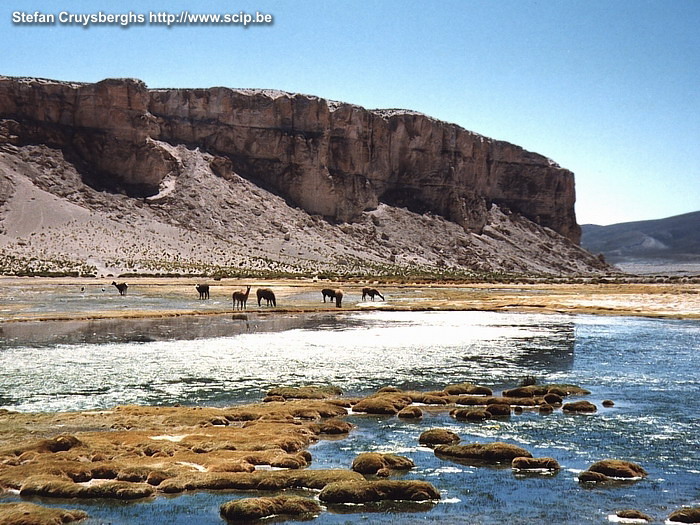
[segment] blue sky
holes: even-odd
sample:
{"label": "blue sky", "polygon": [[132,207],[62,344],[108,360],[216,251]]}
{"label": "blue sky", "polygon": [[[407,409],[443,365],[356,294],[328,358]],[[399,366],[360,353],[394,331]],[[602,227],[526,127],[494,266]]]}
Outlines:
{"label": "blue sky", "polygon": [[[0,6],[0,74],[92,82],[109,77],[137,77],[152,87],[205,87],[216,86],[273,88],[350,102],[370,108],[411,108],[490,137],[508,141],[549,157],[576,174],[578,222],[601,224],[659,218],[700,209],[700,0],[550,0],[377,1],[305,0],[271,1],[147,0],[143,1],[5,0]],[[275,23],[267,26],[178,26],[134,25],[124,28],[116,26],[13,25],[12,12],[126,13],[179,12],[184,9],[194,13],[272,13]]]}

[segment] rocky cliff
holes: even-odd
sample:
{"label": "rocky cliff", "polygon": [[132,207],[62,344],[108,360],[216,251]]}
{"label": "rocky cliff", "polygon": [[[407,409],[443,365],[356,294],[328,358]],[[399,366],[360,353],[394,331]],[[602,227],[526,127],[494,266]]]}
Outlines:
{"label": "rocky cliff", "polygon": [[574,175],[546,158],[505,142],[493,140],[415,112],[399,110],[370,110],[317,97],[262,90],[237,90],[224,88],[149,90],[141,80],[111,79],[90,85],[41,80],[0,77],[0,116],[5,119],[6,135],[15,136],[18,143],[39,142],[59,147],[73,154],[106,185],[119,185],[147,195],[158,193],[162,180],[181,169],[176,160],[157,141],[198,147],[214,155],[213,169],[224,177],[233,172],[265,185],[308,212],[343,221],[354,221],[362,211],[376,209],[380,202],[406,207],[419,213],[431,211],[478,233],[484,228],[491,203],[505,207],[578,243],[581,234],[574,215]]}
{"label": "rocky cliff", "polygon": [[[165,267],[154,259],[181,264],[184,258],[195,264],[249,266],[273,260],[286,270],[304,272],[342,267],[349,272],[403,265],[464,270],[552,273],[583,273],[605,271],[607,267],[577,246],[581,234],[574,211],[574,175],[545,157],[417,113],[403,110],[372,110],[315,97],[267,90],[235,90],[226,88],[149,90],[142,81],[114,78],[93,84],[71,83],[39,79],[0,77],[0,244],[20,257],[91,259],[97,266],[119,270],[139,267],[159,271]],[[43,204],[42,214],[32,213],[21,199]],[[121,248],[105,248],[113,234]],[[203,251],[196,246],[203,243],[218,248]]]}

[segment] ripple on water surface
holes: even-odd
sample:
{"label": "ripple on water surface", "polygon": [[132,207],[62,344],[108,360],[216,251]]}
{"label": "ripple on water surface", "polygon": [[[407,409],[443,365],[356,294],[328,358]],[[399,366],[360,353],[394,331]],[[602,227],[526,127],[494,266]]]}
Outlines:
{"label": "ripple on water surface", "polygon": [[[698,467],[700,384],[696,363],[700,342],[700,326],[697,322],[579,316],[508,314],[477,312],[367,312],[323,314],[276,319],[273,324],[254,318],[243,320],[226,316],[201,319],[104,322],[25,337],[16,332],[0,344],[0,404],[7,408],[24,411],[98,409],[126,403],[225,405],[260,399],[269,388],[280,385],[336,384],[350,395],[363,395],[386,385],[431,390],[454,382],[473,381],[499,389],[514,386],[523,376],[532,375],[542,382],[577,383],[589,389],[599,411],[591,415],[567,415],[559,411],[546,417],[532,412],[475,425],[454,421],[443,410],[426,410],[422,423],[390,417],[349,416],[357,427],[347,439],[322,441],[312,447],[313,468],[348,467],[358,453],[368,451],[400,453],[413,459],[417,466],[402,477],[431,480],[442,491],[443,502],[431,508],[411,508],[400,515],[400,523],[431,521],[449,523],[602,523],[618,509],[635,507],[661,520],[674,508],[696,502],[700,485]],[[447,428],[461,435],[463,443],[505,441],[523,446],[537,456],[552,456],[563,466],[558,474],[547,476],[516,476],[507,468],[480,468],[436,458],[431,449],[417,445],[420,432],[431,427]],[[92,503],[82,506],[96,518],[116,523],[149,522],[149,517],[166,515],[171,523],[219,523],[218,504],[243,495],[201,493],[131,505]],[[590,489],[577,484],[577,474],[595,461],[609,457],[642,463],[650,477],[632,484]],[[396,507],[379,506],[371,509],[331,509],[317,518],[316,523],[343,523],[359,519],[387,523],[397,522]],[[615,407],[601,408],[602,399],[614,399]]]}

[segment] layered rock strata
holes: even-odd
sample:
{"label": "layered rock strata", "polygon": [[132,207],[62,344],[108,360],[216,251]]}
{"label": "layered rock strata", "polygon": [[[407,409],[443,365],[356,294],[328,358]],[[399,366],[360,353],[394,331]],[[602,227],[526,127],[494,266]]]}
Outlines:
{"label": "layered rock strata", "polygon": [[432,212],[479,234],[487,224],[492,204],[517,213],[578,243],[581,234],[574,215],[574,174],[546,158],[505,142],[493,140],[418,113],[402,110],[372,110],[311,96],[264,90],[204,89],[148,89],[143,82],[131,79],[109,79],[93,84],[71,83],[37,79],[0,77],[0,141],[17,145],[42,144],[61,149],[82,170],[87,181],[96,186],[121,189],[142,196],[158,194],[167,179],[180,175],[184,167],[168,146],[182,145],[207,151],[212,157],[210,168],[224,179],[240,175],[278,193],[307,212],[343,222],[356,220],[363,211],[376,209],[381,203],[408,208],[419,213]]}

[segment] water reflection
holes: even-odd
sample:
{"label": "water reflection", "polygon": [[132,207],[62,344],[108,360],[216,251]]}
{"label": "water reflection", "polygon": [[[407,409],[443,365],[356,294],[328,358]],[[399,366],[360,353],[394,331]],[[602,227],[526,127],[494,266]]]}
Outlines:
{"label": "water reflection", "polygon": [[[483,368],[487,368],[494,363],[494,359],[507,360],[513,369],[521,369],[525,371],[564,371],[573,367],[575,340],[575,323],[571,322],[549,323],[540,327],[535,327],[528,325],[514,326],[528,332],[527,335],[510,337],[507,341],[497,340],[498,345],[481,345],[468,348],[463,360]],[[507,355],[503,356],[504,343],[508,349]]]}
{"label": "water reflection", "polygon": [[0,324],[0,349],[20,346],[33,347],[60,345],[120,343],[142,343],[158,341],[187,340],[233,336],[244,333],[289,330],[297,328],[313,329],[317,327],[328,329],[345,324],[338,316],[323,313],[302,315],[280,315],[273,313],[237,313],[234,314],[153,318],[58,321],[41,321],[9,322]]}
{"label": "water reflection", "polygon": [[431,501],[415,502],[409,501],[384,501],[380,502],[375,502],[360,504],[327,504],[327,511],[334,514],[351,514],[358,515],[356,514],[394,513],[400,515],[403,523],[407,523],[402,519],[407,518],[406,513],[424,513],[434,508],[438,503]]}
{"label": "water reflection", "polygon": [[[107,407],[125,403],[230,404],[260,399],[269,386],[334,383],[351,395],[366,393],[386,384],[431,390],[453,382],[473,380],[495,387],[510,386],[525,373],[543,381],[579,383],[593,392],[588,398],[600,407],[596,414],[572,416],[558,411],[546,417],[529,410],[511,417],[474,424],[457,421],[443,409],[426,409],[420,423],[389,416],[349,415],[348,420],[356,426],[347,438],[320,441],[311,447],[312,468],[348,468],[359,452],[404,454],[417,465],[396,479],[424,479],[439,488],[444,499],[427,509],[392,503],[327,509],[313,522],[328,525],[362,521],[370,523],[602,523],[615,511],[631,504],[662,522],[672,509],[697,501],[700,393],[697,358],[700,347],[700,323],[690,321],[459,312],[394,312],[332,313],[290,318],[247,314],[247,320],[230,316],[80,323],[74,329],[57,322],[35,334],[24,326],[0,352],[0,405],[21,410],[49,410]],[[205,491],[129,504],[105,501],[68,502],[34,499],[44,504],[82,508],[91,514],[85,525],[155,523],[215,525],[222,522],[217,509],[225,501],[257,494]],[[562,465],[558,474],[550,476],[514,475],[510,469],[476,467],[442,459],[417,441],[421,432],[429,428],[445,428],[459,434],[463,443],[503,441],[522,446],[538,457],[553,457]],[[643,465],[650,477],[630,485],[589,488],[579,485],[576,474],[602,458],[622,458]],[[601,399],[615,399],[614,408],[601,408]],[[20,496],[4,494],[0,501],[18,501]],[[130,342],[129,337],[153,337],[147,342]],[[87,338],[108,334],[107,342]],[[37,345],[24,344],[25,332]]]}
{"label": "water reflection", "polygon": [[574,324],[567,316],[496,314],[485,312],[335,312],[294,315],[253,313],[228,315],[93,321],[6,323],[0,358],[0,389],[3,393],[3,405],[22,410],[57,410],[107,408],[123,403],[168,404],[230,404],[261,399],[269,388],[280,385],[333,384],[357,396],[390,384],[406,389],[429,390],[464,381],[478,382],[495,388],[518,381],[522,376],[564,373],[573,365]]}

